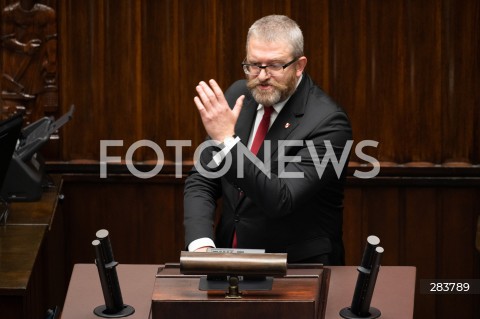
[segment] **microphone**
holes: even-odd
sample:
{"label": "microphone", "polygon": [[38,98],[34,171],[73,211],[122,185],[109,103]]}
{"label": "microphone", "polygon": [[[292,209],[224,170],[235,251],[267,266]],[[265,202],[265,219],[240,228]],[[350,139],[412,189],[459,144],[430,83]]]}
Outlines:
{"label": "microphone", "polygon": [[94,247],[96,257],[95,261],[99,274],[102,290],[104,296],[105,304],[97,307],[93,311],[96,316],[107,318],[116,318],[128,316],[134,313],[135,309],[132,307],[123,303],[123,300],[116,270],[118,263],[114,260],[113,253],[108,231],[104,229],[97,231],[96,239],[91,242]]}
{"label": "microphone", "polygon": [[371,319],[380,317],[381,313],[378,309],[370,306],[376,281],[380,267],[380,262],[384,249],[378,245],[380,244],[380,239],[376,236],[372,235],[367,238],[367,244],[365,248],[361,263],[357,270],[359,272],[354,293],[350,307],[343,308],[340,312],[341,318],[352,319],[356,319],[360,318],[367,319]]}

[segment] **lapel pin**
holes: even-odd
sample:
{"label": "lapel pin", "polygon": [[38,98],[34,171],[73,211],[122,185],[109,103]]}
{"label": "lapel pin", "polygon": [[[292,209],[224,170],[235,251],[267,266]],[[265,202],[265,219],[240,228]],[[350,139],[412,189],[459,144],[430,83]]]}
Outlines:
{"label": "lapel pin", "polygon": [[286,128],[290,127],[290,123],[287,122],[285,125],[285,129]]}

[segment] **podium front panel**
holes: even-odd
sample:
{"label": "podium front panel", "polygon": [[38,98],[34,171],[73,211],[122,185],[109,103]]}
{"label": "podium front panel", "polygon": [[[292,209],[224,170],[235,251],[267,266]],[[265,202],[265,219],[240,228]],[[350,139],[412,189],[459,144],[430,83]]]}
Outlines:
{"label": "podium front panel", "polygon": [[201,276],[189,276],[180,274],[178,267],[174,266],[168,267],[159,270],[155,283],[152,299],[152,319],[173,318],[179,319],[188,318],[291,318],[314,319],[323,318],[324,314],[330,273],[328,269],[319,268],[301,269],[288,269],[286,277],[274,278],[272,290],[266,291],[241,291],[242,299],[226,299],[226,291],[205,291],[199,290],[199,283]]}

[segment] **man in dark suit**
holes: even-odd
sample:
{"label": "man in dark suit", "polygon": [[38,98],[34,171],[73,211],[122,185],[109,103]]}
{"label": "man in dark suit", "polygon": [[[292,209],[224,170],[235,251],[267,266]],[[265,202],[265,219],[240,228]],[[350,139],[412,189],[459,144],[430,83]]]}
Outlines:
{"label": "man in dark suit", "polygon": [[[308,59],[303,54],[303,35],[297,24],[286,16],[271,15],[256,21],[249,30],[247,37],[246,58],[243,65],[247,80],[236,81],[224,94],[215,81],[201,82],[196,88],[198,95],[194,100],[206,130],[217,154],[207,147],[186,180],[184,199],[185,214],[184,219],[186,245],[190,251],[205,251],[207,247],[228,247],[264,249],[268,252],[288,253],[288,262],[295,263],[315,262],[330,265],[344,265],[344,253],[342,237],[343,192],[349,147],[344,153],[347,144],[351,139],[351,128],[346,113],[321,90],[304,71]],[[215,213],[217,200],[222,197],[222,210],[220,218],[215,226]]]}

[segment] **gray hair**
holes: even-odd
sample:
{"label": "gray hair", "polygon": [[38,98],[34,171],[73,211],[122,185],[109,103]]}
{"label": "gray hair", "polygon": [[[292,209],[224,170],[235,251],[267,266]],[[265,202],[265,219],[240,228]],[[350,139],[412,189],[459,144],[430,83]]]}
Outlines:
{"label": "gray hair", "polygon": [[249,40],[253,37],[269,42],[282,41],[280,40],[286,41],[291,45],[293,57],[299,57],[303,56],[304,41],[302,32],[297,23],[288,17],[283,15],[269,15],[257,20],[250,28],[247,35],[246,45],[248,49]]}

